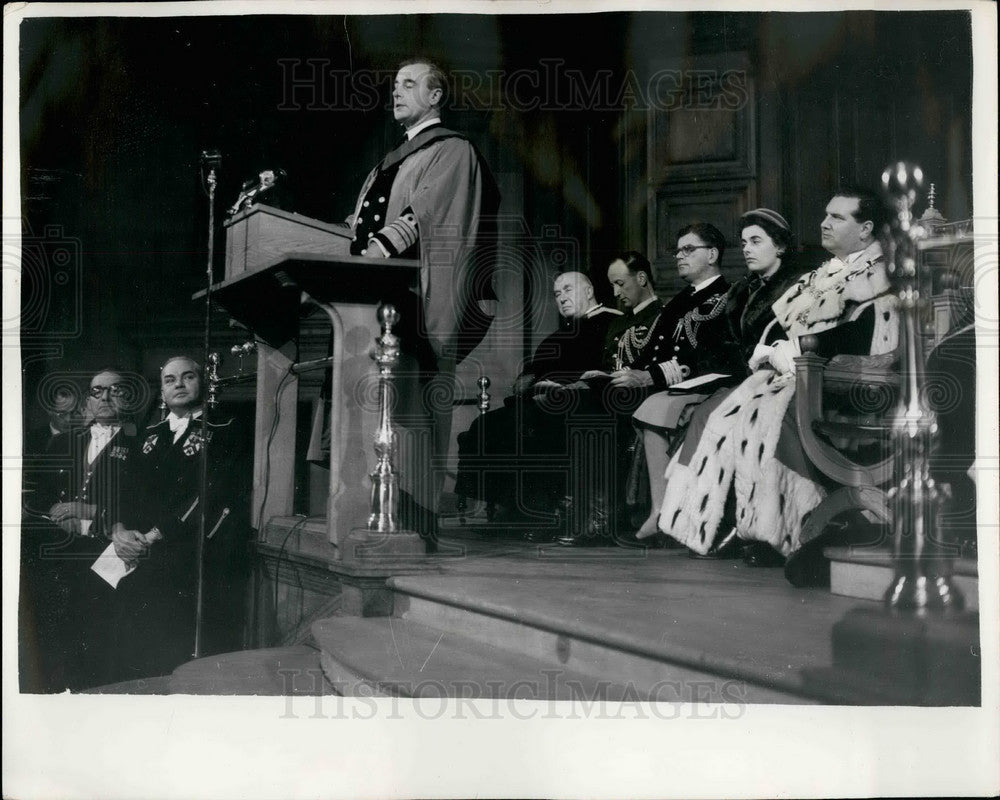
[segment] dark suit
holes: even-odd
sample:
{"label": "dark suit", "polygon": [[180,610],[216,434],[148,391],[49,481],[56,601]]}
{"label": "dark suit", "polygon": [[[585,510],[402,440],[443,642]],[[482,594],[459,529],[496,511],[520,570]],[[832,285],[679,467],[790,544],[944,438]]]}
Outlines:
{"label": "dark suit", "polygon": [[134,455],[135,427],[129,423],[120,427],[92,463],[88,462],[88,452],[91,441],[90,429],[52,436],[48,439],[44,453],[33,457],[32,470],[35,474],[35,489],[25,504],[29,511],[44,515],[57,502],[78,502],[95,505],[96,509],[89,535],[101,536],[118,517],[124,483]]}
{"label": "dark suit", "polygon": [[121,580],[116,591],[106,646],[110,662],[109,673],[113,681],[167,674],[191,657],[194,642],[197,577],[197,543],[201,497],[200,487],[201,449],[205,437],[209,442],[208,496],[205,551],[205,593],[202,655],[240,648],[242,641],[243,590],[248,566],[249,524],[248,490],[251,468],[245,436],[235,422],[209,423],[206,435],[200,419],[195,419],[176,442],[166,420],[147,429],[136,450],[135,467],[130,478],[130,496],[120,520],[127,528],[145,533],[156,527],[161,535],[135,569]]}
{"label": "dark suit", "polygon": [[[99,593],[95,596],[85,571],[107,544],[106,535],[120,514],[130,468],[134,460],[134,426],[122,426],[90,464],[87,459],[91,438],[90,429],[50,437],[44,454],[34,457],[25,471],[33,476],[33,491],[25,497],[21,544],[21,594],[19,602],[20,655],[19,659],[21,690],[31,692],[60,691],[66,687],[79,688],[91,680],[89,669],[77,662],[80,654],[78,638],[81,627],[89,623],[87,609],[103,602]],[[88,536],[75,536],[42,517],[57,501],[93,504],[96,508]]]}

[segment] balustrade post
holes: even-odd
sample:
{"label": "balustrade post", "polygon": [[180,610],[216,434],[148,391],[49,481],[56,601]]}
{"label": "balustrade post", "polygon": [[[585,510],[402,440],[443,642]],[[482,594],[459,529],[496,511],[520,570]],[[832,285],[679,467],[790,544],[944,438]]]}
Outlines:
{"label": "balustrade post", "polygon": [[393,371],[400,357],[400,339],[391,331],[401,317],[392,304],[382,304],[377,313],[381,329],[372,357],[378,367],[378,404],[379,423],[374,438],[376,465],[370,475],[372,484],[369,516],[366,528],[353,530],[344,544],[343,559],[350,562],[363,562],[369,566],[380,561],[387,566],[426,554],[426,545],[417,533],[399,529],[398,524],[399,490],[399,474],[395,463],[398,439],[392,422],[393,386]]}
{"label": "balustrade post", "polygon": [[882,177],[883,187],[892,202],[895,213],[888,245],[889,266],[900,305],[900,366],[902,381],[899,403],[891,417],[894,452],[894,484],[889,492],[893,521],[895,575],[883,598],[890,608],[923,614],[929,611],[960,610],[964,604],[963,597],[952,581],[952,558],[945,552],[938,528],[938,516],[943,494],[930,475],[930,456],[938,431],[935,412],[929,407],[926,396],[925,356],[920,320],[927,301],[921,294],[931,286],[930,276],[920,274],[916,242],[926,234],[925,228],[914,223],[912,208],[923,179],[920,167],[900,162],[887,168]]}
{"label": "balustrade post", "polygon": [[378,368],[379,380],[378,394],[379,410],[379,422],[374,441],[374,448],[377,458],[376,466],[370,476],[372,482],[370,514],[368,520],[368,530],[389,533],[396,532],[399,497],[398,492],[398,476],[395,470],[395,461],[397,438],[392,426],[391,408],[393,397],[392,372],[399,359],[399,338],[392,333],[392,328],[399,322],[399,315],[394,306],[386,304],[379,307],[378,316],[382,334],[377,338],[375,351],[372,356]]}

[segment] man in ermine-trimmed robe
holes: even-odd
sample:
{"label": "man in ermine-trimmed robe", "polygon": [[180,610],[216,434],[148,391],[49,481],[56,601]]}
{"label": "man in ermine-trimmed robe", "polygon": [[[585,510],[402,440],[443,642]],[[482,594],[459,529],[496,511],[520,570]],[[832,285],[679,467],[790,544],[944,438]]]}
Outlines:
{"label": "man in ermine-trimmed robe", "polygon": [[[799,550],[803,518],[825,497],[824,481],[803,454],[793,414],[787,412],[795,390],[795,362],[801,336],[815,336],[818,354],[828,358],[836,354],[877,354],[891,352],[898,342],[897,299],[892,295],[877,233],[886,214],[877,197],[864,189],[844,188],[829,201],[821,228],[823,244],[834,258],[797,280],[771,307],[786,337],[769,346],[758,345],[749,363],[754,372],[702,421],[696,411],[682,447],[668,465],[666,490],[659,519],[659,528],[699,554],[705,554],[734,528],[741,539],[766,543],[783,556],[789,557]],[[732,486],[735,494],[735,519],[729,519],[725,500]]]}

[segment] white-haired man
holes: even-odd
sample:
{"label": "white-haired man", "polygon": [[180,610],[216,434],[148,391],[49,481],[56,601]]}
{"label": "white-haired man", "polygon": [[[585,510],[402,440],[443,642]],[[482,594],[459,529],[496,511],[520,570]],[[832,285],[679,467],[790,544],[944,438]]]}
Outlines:
{"label": "white-haired man", "polygon": [[[461,496],[478,498],[505,507],[507,518],[516,518],[524,512],[552,507],[566,474],[565,418],[561,413],[551,414],[539,404],[542,399],[579,380],[582,373],[599,365],[609,325],[623,315],[597,301],[592,281],[582,272],[573,271],[559,274],[554,282],[553,293],[561,319],[560,328],[544,339],[515,382],[513,394],[504,400],[504,406],[477,418],[467,432],[458,436],[460,460],[455,492]],[[531,480],[523,480],[529,468]]]}

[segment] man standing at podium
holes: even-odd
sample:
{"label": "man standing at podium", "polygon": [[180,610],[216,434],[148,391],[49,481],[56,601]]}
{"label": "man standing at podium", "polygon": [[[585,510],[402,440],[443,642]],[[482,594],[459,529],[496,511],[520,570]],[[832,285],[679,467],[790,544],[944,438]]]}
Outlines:
{"label": "man standing at podium", "polygon": [[397,328],[405,359],[400,361],[397,384],[400,399],[396,418],[403,430],[400,445],[401,514],[403,525],[416,530],[432,541],[450,434],[452,391],[455,367],[478,345],[491,323],[496,296],[492,287],[498,190],[488,166],[468,138],[441,125],[440,111],[447,79],[441,69],[427,60],[410,60],[399,67],[392,94],[394,119],[404,128],[405,138],[367,177],[349,221],[353,236],[351,253],[366,258],[415,258],[421,261],[418,290],[383,299],[395,304],[402,317]]}

